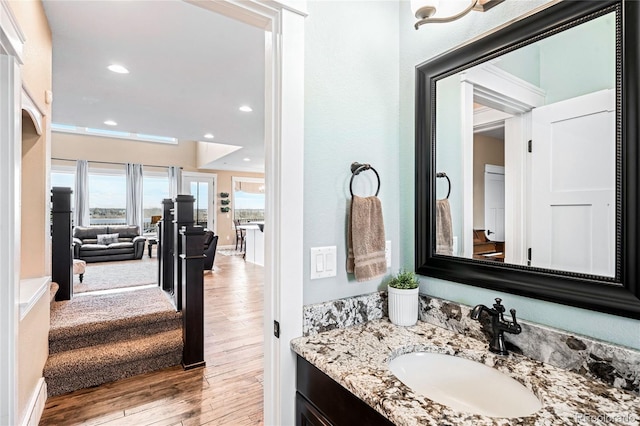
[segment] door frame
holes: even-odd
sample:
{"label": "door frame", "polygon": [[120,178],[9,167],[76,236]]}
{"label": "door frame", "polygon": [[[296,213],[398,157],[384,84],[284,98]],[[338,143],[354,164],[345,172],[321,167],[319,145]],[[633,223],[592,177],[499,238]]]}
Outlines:
{"label": "door frame", "polygon": [[[233,0],[183,0],[195,5],[265,30],[265,223],[264,318],[264,425],[295,424],[296,356],[289,346],[291,339],[302,335],[303,279],[303,266],[304,132],[304,22],[306,15],[306,0],[249,0],[240,2]],[[279,337],[274,337],[274,324],[279,323]]]}
{"label": "door frame", "polygon": [[21,153],[22,149],[21,132],[21,71],[20,66],[23,62],[23,51],[25,39],[6,0],[0,0],[0,94],[0,171],[0,192],[3,196],[0,206],[0,289],[0,424],[17,424],[19,420],[17,393],[18,395],[18,342],[20,261],[21,249],[20,245],[21,213],[20,207],[21,193]]}
{"label": "door frame", "polygon": [[[515,215],[505,215],[505,240],[512,243],[506,244],[505,261],[517,261],[522,255],[521,245],[524,241],[526,225],[522,214],[526,209],[527,201],[525,192],[512,190],[526,185],[526,176],[523,171],[527,167],[525,142],[528,135],[524,133],[531,125],[524,122],[533,108],[545,104],[545,91],[489,63],[480,67],[474,67],[461,74],[460,81],[460,102],[462,118],[463,186],[463,200],[473,200],[473,174],[474,102],[514,116],[494,119],[500,120],[504,119],[505,131],[505,209],[514,209]],[[462,239],[463,257],[472,258],[473,252],[473,203],[465,202],[463,208],[463,226]]]}

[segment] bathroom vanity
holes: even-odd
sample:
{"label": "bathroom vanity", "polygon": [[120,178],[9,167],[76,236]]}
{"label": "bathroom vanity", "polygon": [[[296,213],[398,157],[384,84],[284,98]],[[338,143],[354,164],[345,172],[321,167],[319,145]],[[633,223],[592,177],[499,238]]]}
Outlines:
{"label": "bathroom vanity", "polygon": [[[338,329],[292,340],[291,347],[298,355],[298,373],[297,417],[300,424],[357,424],[436,425],[446,424],[469,425],[627,424],[640,425],[640,396],[608,386],[601,382],[516,354],[501,356],[488,351],[486,343],[421,321],[413,327],[397,327],[384,318],[351,327]],[[423,396],[402,383],[389,369],[389,362],[400,355],[415,352],[427,352],[453,355],[492,367],[523,384],[540,400],[542,408],[527,417],[506,418],[477,415],[457,411]],[[480,393],[501,392],[488,383],[474,391]],[[352,419],[349,415],[359,416],[356,423]]]}

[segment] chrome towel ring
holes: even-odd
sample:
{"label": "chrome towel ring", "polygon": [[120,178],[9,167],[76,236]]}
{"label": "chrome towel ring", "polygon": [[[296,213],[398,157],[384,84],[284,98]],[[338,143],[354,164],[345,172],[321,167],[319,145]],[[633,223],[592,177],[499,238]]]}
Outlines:
{"label": "chrome towel ring", "polygon": [[351,168],[352,176],[350,182],[350,192],[352,197],[354,196],[352,187],[353,183],[354,177],[364,171],[369,170],[373,171],[377,178],[378,184],[375,196],[377,196],[379,192],[380,188],[380,178],[378,172],[369,164],[364,164],[355,162],[351,164]]}

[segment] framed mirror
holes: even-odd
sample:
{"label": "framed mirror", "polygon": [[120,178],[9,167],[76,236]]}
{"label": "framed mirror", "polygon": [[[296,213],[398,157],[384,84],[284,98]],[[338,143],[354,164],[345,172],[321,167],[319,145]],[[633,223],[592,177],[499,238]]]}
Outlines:
{"label": "framed mirror", "polygon": [[625,1],[563,1],[416,67],[416,270],[419,274],[634,318],[640,318],[639,251],[640,226],[639,215],[640,103],[640,3]]}

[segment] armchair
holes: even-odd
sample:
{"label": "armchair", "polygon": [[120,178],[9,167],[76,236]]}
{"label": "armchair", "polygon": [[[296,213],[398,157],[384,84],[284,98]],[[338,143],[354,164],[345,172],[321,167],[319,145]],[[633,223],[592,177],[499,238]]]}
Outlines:
{"label": "armchair", "polygon": [[217,246],[218,239],[218,235],[214,235],[213,231],[207,230],[204,236],[204,253],[205,257],[204,262],[204,270],[212,270]]}

